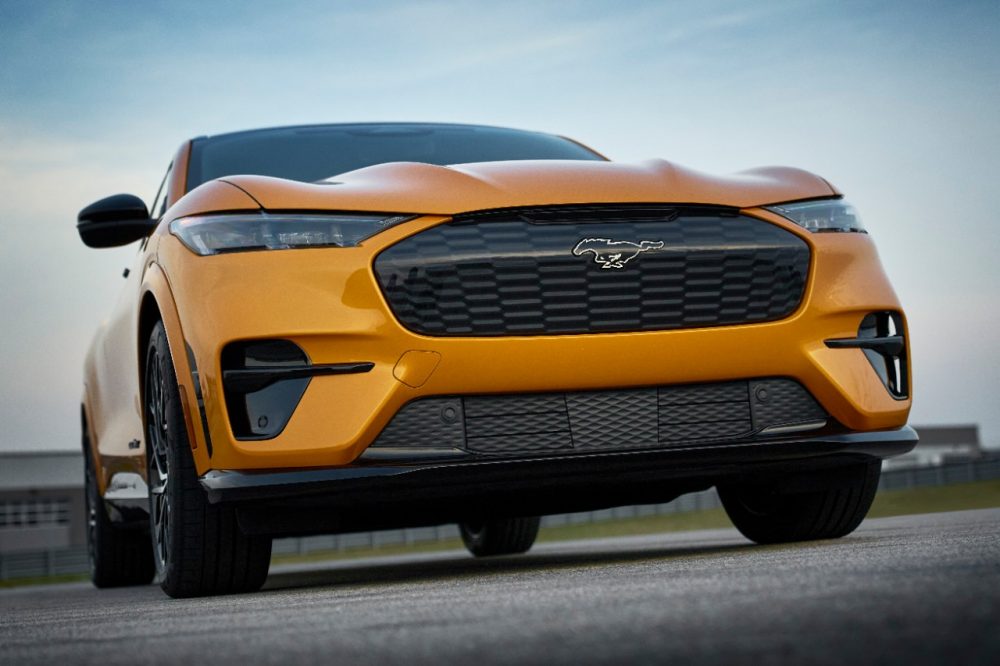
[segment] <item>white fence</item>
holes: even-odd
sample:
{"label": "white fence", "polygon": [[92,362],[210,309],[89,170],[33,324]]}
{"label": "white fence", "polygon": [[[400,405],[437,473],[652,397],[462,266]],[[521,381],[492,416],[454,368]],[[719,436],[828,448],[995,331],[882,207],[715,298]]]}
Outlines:
{"label": "white fence", "polygon": [[[418,528],[274,540],[274,555],[287,555],[349,550],[361,548],[376,548],[452,540],[458,538],[458,530],[454,525]],[[880,491],[925,486],[937,486],[1000,478],[1000,456],[974,461],[947,464],[943,466],[896,469],[883,472],[880,484]],[[543,518],[542,527],[585,524],[703,510],[721,506],[715,489],[685,495],[667,504],[632,506],[596,511],[548,516]],[[84,547],[0,555],[0,580],[80,574],[87,572],[87,556]]]}

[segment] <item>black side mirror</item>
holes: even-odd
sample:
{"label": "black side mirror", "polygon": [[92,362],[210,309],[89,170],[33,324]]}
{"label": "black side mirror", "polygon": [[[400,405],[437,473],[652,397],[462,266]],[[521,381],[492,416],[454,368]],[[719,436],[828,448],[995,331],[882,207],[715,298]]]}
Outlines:
{"label": "black side mirror", "polygon": [[88,247],[101,248],[121,246],[146,237],[155,229],[157,221],[151,218],[144,202],[136,196],[127,194],[118,194],[100,200],[81,210],[78,216],[77,229],[82,240]]}

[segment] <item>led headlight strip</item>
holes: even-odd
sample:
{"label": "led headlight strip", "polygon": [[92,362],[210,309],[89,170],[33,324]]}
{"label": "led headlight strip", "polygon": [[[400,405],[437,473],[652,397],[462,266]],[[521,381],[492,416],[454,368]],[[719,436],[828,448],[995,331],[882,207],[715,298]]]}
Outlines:
{"label": "led headlight strip", "polygon": [[190,250],[202,256],[241,251],[326,247],[354,247],[362,241],[404,221],[411,220],[414,216],[374,214],[274,214],[260,213],[195,216],[176,219],[170,225],[170,231]]}
{"label": "led headlight strip", "polygon": [[766,207],[770,211],[782,216],[811,232],[852,232],[867,233],[855,208],[844,200],[838,198],[832,199],[815,200],[775,205]]}

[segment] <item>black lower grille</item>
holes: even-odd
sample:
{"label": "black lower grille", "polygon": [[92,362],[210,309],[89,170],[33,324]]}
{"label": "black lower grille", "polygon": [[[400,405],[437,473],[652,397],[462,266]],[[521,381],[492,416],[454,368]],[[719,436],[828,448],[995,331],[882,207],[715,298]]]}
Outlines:
{"label": "black lower grille", "polygon": [[379,447],[450,448],[485,454],[519,454],[549,451],[631,449],[677,446],[700,442],[726,440],[743,440],[797,427],[819,426],[827,420],[827,414],[798,382],[786,379],[762,379],[721,383],[587,392],[428,398],[413,401],[399,411],[372,446]]}
{"label": "black lower grille", "polygon": [[778,226],[723,208],[608,207],[560,207],[475,214],[427,229],[384,250],[374,262],[377,279],[395,316],[405,327],[422,334],[445,336],[535,335],[659,330],[763,322],[787,317],[798,307],[806,284],[810,253],[805,241]]}

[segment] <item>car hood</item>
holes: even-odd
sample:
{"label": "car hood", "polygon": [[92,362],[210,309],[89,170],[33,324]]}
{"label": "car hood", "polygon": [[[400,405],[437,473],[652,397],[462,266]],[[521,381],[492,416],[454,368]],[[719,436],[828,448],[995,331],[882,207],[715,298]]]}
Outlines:
{"label": "car hood", "polygon": [[262,176],[234,176],[221,179],[251,195],[263,209],[369,211],[450,215],[469,211],[526,206],[591,203],[673,203],[718,205],[743,208],[840,194],[823,179],[806,171],[784,167],[757,168],[728,176],[711,176],[658,159],[633,163],[546,160],[479,163],[447,166],[403,162],[382,164],[342,174],[318,183],[304,183]]}

